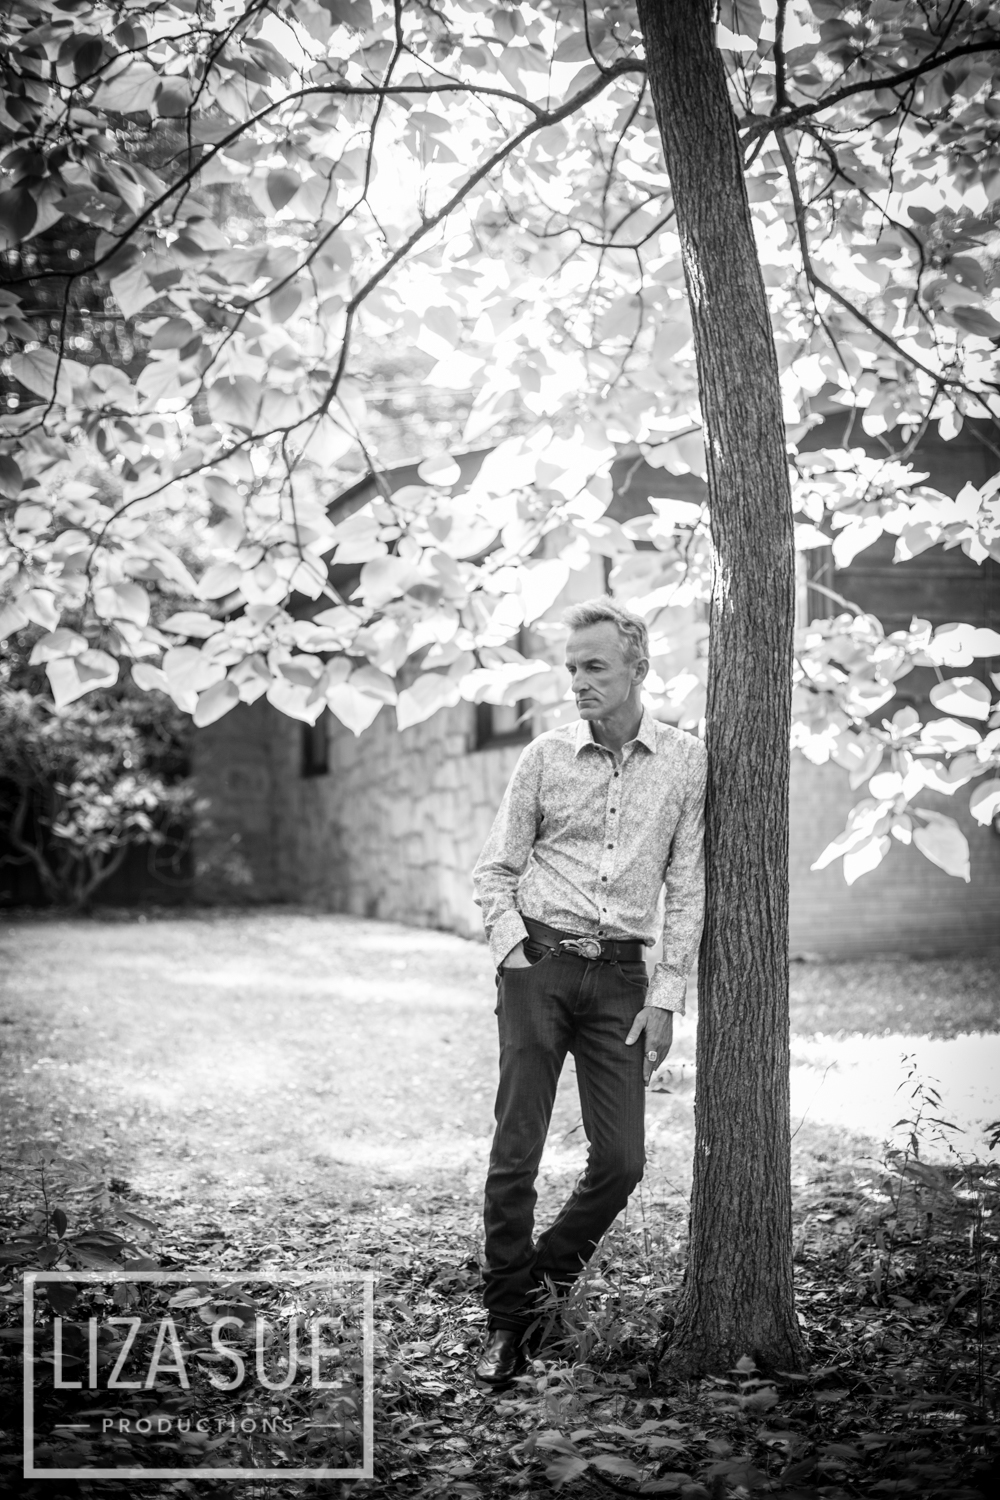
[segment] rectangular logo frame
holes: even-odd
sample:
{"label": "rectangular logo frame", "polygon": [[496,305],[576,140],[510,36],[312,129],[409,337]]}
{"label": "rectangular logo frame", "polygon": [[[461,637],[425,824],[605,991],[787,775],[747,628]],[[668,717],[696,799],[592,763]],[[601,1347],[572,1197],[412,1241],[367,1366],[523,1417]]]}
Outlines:
{"label": "rectangular logo frame", "polygon": [[[192,1272],[111,1270],[103,1271],[26,1271],[24,1278],[24,1372],[23,1403],[24,1423],[23,1478],[48,1479],[106,1478],[111,1479],[257,1479],[272,1474],[285,1479],[368,1479],[374,1477],[373,1426],[374,1272],[255,1272],[197,1270]],[[34,1296],[36,1284],[57,1282],[87,1285],[138,1283],[189,1285],[204,1282],[230,1284],[235,1281],[283,1285],[363,1283],[362,1466],[353,1468],[291,1468],[181,1467],[163,1468],[121,1467],[39,1468],[34,1465]]]}

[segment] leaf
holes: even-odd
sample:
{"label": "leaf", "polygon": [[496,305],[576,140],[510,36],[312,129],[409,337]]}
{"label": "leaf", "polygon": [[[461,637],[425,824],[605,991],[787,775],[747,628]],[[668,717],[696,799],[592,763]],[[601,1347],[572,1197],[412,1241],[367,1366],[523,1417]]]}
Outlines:
{"label": "leaf", "polygon": [[56,206],[63,215],[108,230],[113,229],[118,215],[123,207],[121,201],[117,196],[101,192],[92,186],[75,190],[58,200]]}
{"label": "leaf", "polygon": [[913,833],[913,843],[930,860],[950,875],[968,882],[971,880],[969,843],[954,819],[916,807],[913,811],[929,821],[925,827],[915,826]]}
{"label": "leaf", "polygon": [[849,772],[849,785],[853,791],[860,786],[878,769],[883,757],[883,746],[877,741],[871,740],[867,735],[863,736],[846,733],[837,737],[833,753],[834,761]]}
{"label": "leaf", "polygon": [[[89,34],[73,39],[72,64],[78,81],[86,79],[98,69],[104,55],[105,43],[102,37]],[[62,61],[62,52],[60,52],[60,61]]]}
{"label": "leaf", "polygon": [[180,611],[168,617],[160,627],[163,631],[201,639],[208,638],[223,628],[222,622],[200,611]]}
{"label": "leaf", "polygon": [[458,681],[434,672],[422,675],[407,689],[400,693],[396,709],[397,727],[402,730],[422,722],[429,718],[440,709],[453,706],[460,701],[460,689]]}
{"label": "leaf", "polygon": [[190,342],[194,335],[194,329],[187,319],[179,317],[169,317],[157,330],[150,341],[149,350],[158,350],[181,349]]}
{"label": "leaf", "polygon": [[138,687],[145,691],[157,689],[169,693],[169,684],[165,673],[160,669],[148,663],[132,663],[131,672],[133,680]]}
{"label": "leaf", "polygon": [[39,1284],[45,1291],[49,1304],[58,1315],[65,1316],[71,1312],[76,1304],[80,1289],[71,1282],[47,1282]]}
{"label": "leaf", "polygon": [[377,608],[405,593],[407,589],[423,580],[424,575],[412,564],[399,557],[385,555],[366,562],[362,568],[358,592],[369,608]]}
{"label": "leaf", "polygon": [[454,459],[448,453],[423,460],[419,465],[417,471],[419,476],[425,483],[448,487],[457,484],[461,477],[461,469]]}
{"label": "leaf", "polygon": [[119,670],[118,663],[106,653],[89,650],[75,658],[67,657],[51,660],[46,665],[46,671],[57,707],[64,707],[95,688],[109,686],[117,680]]}
{"label": "leaf", "polygon": [[157,114],[162,117],[175,119],[184,117],[189,109],[192,98],[191,86],[186,79],[175,76],[162,81],[156,93],[155,101]]}
{"label": "leaf", "polygon": [[136,316],[139,312],[159,295],[150,284],[140,265],[136,264],[110,280],[110,289],[123,315],[128,318]]}
{"label": "leaf", "polygon": [[991,694],[983,682],[971,677],[957,677],[935,684],[931,689],[929,695],[932,704],[950,714],[958,714],[971,718],[986,720],[990,714]]}
{"label": "leaf", "polygon": [[294,683],[283,677],[279,677],[271,683],[266,692],[267,700],[281,712],[307,723],[315,723],[323,709],[324,703],[322,697],[314,697],[314,687]]}
{"label": "leaf", "polygon": [[161,83],[160,75],[146,62],[131,59],[126,67],[112,78],[98,85],[90,102],[92,108],[122,113],[132,113],[151,110]]}
{"label": "leaf", "polygon": [[63,626],[41,637],[34,644],[29,661],[31,665],[40,664],[63,657],[79,655],[88,650],[88,643],[85,637]]}
{"label": "leaf", "polygon": [[992,339],[1000,339],[1000,323],[985,309],[970,305],[953,307],[950,310],[950,316],[962,329],[974,335]]}
{"label": "leaf", "polygon": [[224,422],[251,432],[255,427],[263,393],[259,383],[246,375],[218,380],[208,389],[207,397],[209,412],[214,421]]}
{"label": "leaf", "polygon": [[368,665],[355,670],[350,677],[350,685],[362,692],[378,699],[381,703],[394,704],[397,700],[397,690],[392,678],[372,666]]}
{"label": "leaf", "polygon": [[586,1458],[569,1454],[559,1454],[545,1465],[545,1473],[556,1489],[561,1488],[565,1484],[585,1473],[589,1465]]}
{"label": "leaf", "polygon": [[55,399],[65,406],[71,402],[74,376],[78,378],[81,371],[86,374],[85,370],[74,361],[64,359],[60,362],[54,351],[43,346],[31,352],[14,354],[9,361],[11,372],[19,382],[47,402],[52,400],[55,392]]}
{"label": "leaf", "polygon": [[360,690],[349,682],[333,684],[326,690],[325,702],[338,719],[357,736],[361,735],[375,719],[383,706],[383,700]]}
{"label": "leaf", "polygon": [[53,595],[48,589],[27,589],[19,598],[19,603],[30,621],[51,632],[55,630],[59,622],[60,612]]}
{"label": "leaf", "polygon": [[150,360],[141,371],[136,381],[136,392],[150,404],[154,405],[164,398],[170,399],[188,394],[193,385],[193,378],[188,374],[183,374],[174,362]]}
{"label": "leaf", "polygon": [[868,873],[879,865],[891,846],[891,839],[884,835],[870,837],[844,854],[843,869],[846,884],[851,885],[864,874]]}
{"label": "leaf", "polygon": [[838,568],[845,568],[849,566],[858,553],[870,546],[882,535],[883,529],[882,517],[872,516],[853,521],[837,533],[832,545],[834,562]]}
{"label": "leaf", "polygon": [[603,1454],[592,1458],[590,1462],[592,1467],[607,1473],[629,1478],[635,1480],[640,1480],[643,1471],[632,1461],[627,1458],[613,1455]]}
{"label": "leaf", "polygon": [[226,674],[225,666],[206,657],[199,649],[189,646],[170,648],[164,655],[162,669],[166,678],[170,695],[183,711],[194,713],[198,694],[222,679]]}
{"label": "leaf", "polygon": [[0,227],[9,246],[14,246],[29,237],[38,217],[38,205],[27,184],[23,183],[11,189],[0,193]]}
{"label": "leaf", "polygon": [[970,648],[975,656],[985,658],[1000,655],[1000,632],[989,627],[980,627],[971,629],[970,636]]}
{"label": "leaf", "polygon": [[30,622],[27,613],[15,599],[0,607],[0,642],[6,640],[9,636],[23,628]]}
{"label": "leaf", "polygon": [[967,749],[979,743],[981,736],[975,729],[951,717],[947,717],[926,723],[920,733],[921,743],[943,751],[955,752]]}
{"label": "leaf", "polygon": [[984,826],[990,824],[1000,811],[1000,780],[995,778],[981,784],[974,790],[970,798],[970,810],[977,821]]}
{"label": "leaf", "polygon": [[276,211],[280,211],[295,196],[302,184],[299,175],[290,168],[271,170],[267,175],[266,184],[267,195]]}
{"label": "leaf", "polygon": [[521,595],[524,623],[529,624],[535,621],[551,607],[565,587],[569,577],[569,565],[559,558],[532,562],[526,565],[521,577]]}
{"label": "leaf", "polygon": [[98,686],[108,686],[118,679],[119,665],[115,658],[105,651],[93,649],[89,649],[75,657],[75,663],[79,676],[89,689]]}
{"label": "leaf", "polygon": [[23,477],[20,467],[13,458],[5,454],[0,454],[0,493],[10,498],[15,498],[23,486]]}
{"label": "leaf", "polygon": [[61,1208],[57,1208],[52,1211],[51,1218],[52,1225],[57,1235],[61,1238],[65,1233],[68,1223],[67,1215]]}
{"label": "leaf", "polygon": [[196,727],[204,727],[216,721],[232,709],[239,701],[238,686],[226,679],[213,685],[199,694],[193,717],[193,721]]}
{"label": "leaf", "polygon": [[236,563],[214,564],[207,569],[199,582],[198,589],[199,595],[205,599],[219,599],[239,589],[245,575]]}
{"label": "leaf", "polygon": [[148,593],[140,585],[123,583],[95,590],[95,607],[98,614],[107,619],[118,619],[127,620],[144,627],[148,622],[150,613],[150,601]]}

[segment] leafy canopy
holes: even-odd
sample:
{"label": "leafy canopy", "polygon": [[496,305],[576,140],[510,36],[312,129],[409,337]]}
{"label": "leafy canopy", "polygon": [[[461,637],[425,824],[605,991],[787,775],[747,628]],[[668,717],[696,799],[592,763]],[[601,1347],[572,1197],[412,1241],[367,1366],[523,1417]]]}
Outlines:
{"label": "leafy canopy", "polygon": [[[129,672],[141,689],[162,689],[201,726],[260,696],[309,722],[327,707],[359,734],[388,702],[403,728],[462,698],[565,708],[549,610],[572,572],[609,558],[613,590],[651,622],[654,700],[684,725],[702,714],[711,520],[690,483],[705,467],[685,282],[635,18],[631,5],[343,0],[26,1],[5,11],[0,222],[7,246],[1,303],[9,394],[1,425],[0,637],[27,630],[61,707]],[[719,20],[778,348],[802,549],[829,547],[841,567],[888,531],[902,561],[937,543],[1000,559],[1000,478],[951,500],[928,488],[910,459],[932,424],[947,439],[973,418],[997,447],[997,200],[1000,196],[999,8],[988,4],[723,0]],[[833,758],[870,792],[820,864],[843,854],[848,880],[875,866],[895,836],[968,879],[968,847],[955,821],[912,805],[920,791],[977,783],[972,810],[986,824],[1000,806],[1000,721],[981,664],[1000,651],[998,632],[955,622],[933,631],[923,620],[887,637],[875,617],[848,613],[802,630],[795,742],[814,760]],[[611,459],[642,456],[664,476],[650,513],[622,525],[608,517]],[[913,709],[874,723],[903,674],[925,664],[980,673],[942,680],[931,698],[948,715],[925,725]],[[420,456],[419,481],[331,521],[327,507],[347,481]],[[797,450],[821,411],[840,408],[883,449]],[[449,452],[459,448],[492,448],[467,485]]]}

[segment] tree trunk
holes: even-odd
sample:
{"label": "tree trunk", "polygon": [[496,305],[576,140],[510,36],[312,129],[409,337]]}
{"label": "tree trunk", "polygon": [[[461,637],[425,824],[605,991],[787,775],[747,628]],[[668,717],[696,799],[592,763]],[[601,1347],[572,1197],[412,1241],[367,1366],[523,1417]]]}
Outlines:
{"label": "tree trunk", "polygon": [[794,590],[793,523],[777,362],[752,228],[738,139],[721,56],[715,46],[710,0],[638,0],[651,89],[673,193],[692,317],[705,433],[714,556],[707,728],[710,770],[707,806],[707,911],[700,966],[695,1157],[689,1259],[681,1307],[668,1359],[676,1372],[691,1375],[730,1368],[747,1354],[763,1369],[800,1367],[804,1350],[794,1311],[791,1222],[788,1011],[788,790]]}

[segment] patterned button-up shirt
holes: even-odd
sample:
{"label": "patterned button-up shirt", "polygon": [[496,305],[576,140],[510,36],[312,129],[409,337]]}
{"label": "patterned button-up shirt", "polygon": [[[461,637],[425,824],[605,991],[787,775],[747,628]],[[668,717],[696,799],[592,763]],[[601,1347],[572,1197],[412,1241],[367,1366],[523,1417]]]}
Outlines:
{"label": "patterned button-up shirt", "polygon": [[703,842],[707,756],[701,740],[657,720],[644,710],[637,736],[623,747],[621,762],[594,740],[589,722],[581,721],[543,733],[524,748],[473,876],[476,903],[480,906],[496,967],[526,935],[524,916],[571,934],[655,943],[663,930],[663,958],[652,975],[646,1004],[683,1013],[687,979],[701,931],[704,903]]}

